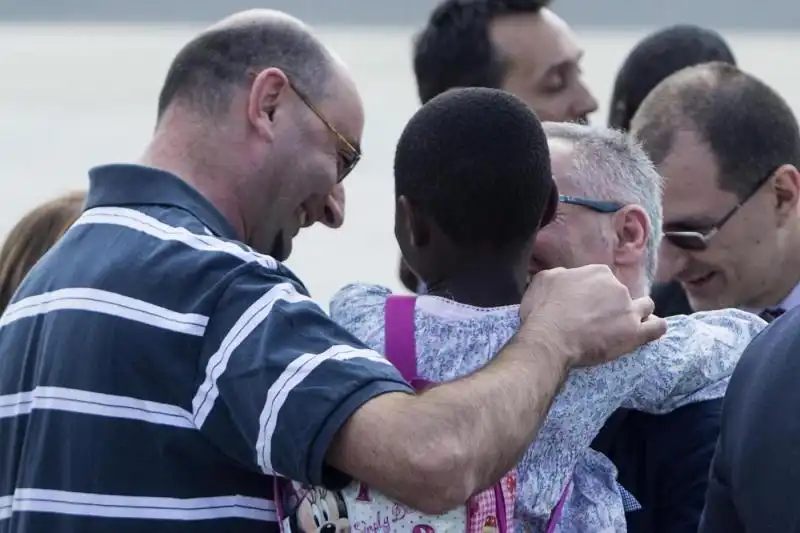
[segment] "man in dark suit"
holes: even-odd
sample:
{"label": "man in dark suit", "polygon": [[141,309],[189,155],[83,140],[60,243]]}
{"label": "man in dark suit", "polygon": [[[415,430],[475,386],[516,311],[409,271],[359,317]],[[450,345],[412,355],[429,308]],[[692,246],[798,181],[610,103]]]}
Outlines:
{"label": "man in dark suit", "polygon": [[787,533],[800,531],[800,507],[797,496],[800,489],[800,420],[796,412],[800,401],[800,309],[796,307],[763,331],[746,350],[731,379],[724,404],[721,433],[712,465],[705,512],[701,520],[700,533]]}
{"label": "man in dark suit", "polygon": [[[791,109],[777,93],[759,80],[728,64],[713,63],[687,68],[665,79],[649,94],[634,117],[631,128],[666,181],[664,193],[664,231],[659,264],[660,276],[679,280],[692,308],[698,311],[734,307],[750,310],[769,320],[800,304],[800,130]],[[773,372],[771,346],[763,336],[750,349],[729,388],[722,424],[722,436],[714,467],[706,531],[733,532],[746,530],[735,526],[733,507],[745,509],[764,501],[759,491],[770,487],[764,482],[743,488],[758,469],[774,459],[777,469],[790,468],[791,456],[782,461],[780,443],[765,451],[772,436],[769,424],[793,424],[784,406],[791,406],[792,397],[773,396],[770,387],[759,382],[750,389],[747,381]],[[771,412],[752,403],[759,393],[776,401]],[[772,531],[769,519],[761,524],[748,518],[746,531]],[[776,500],[794,493],[797,486],[790,485],[770,494]],[[798,531],[799,522],[782,521],[774,531]],[[769,331],[785,328],[783,318]]]}

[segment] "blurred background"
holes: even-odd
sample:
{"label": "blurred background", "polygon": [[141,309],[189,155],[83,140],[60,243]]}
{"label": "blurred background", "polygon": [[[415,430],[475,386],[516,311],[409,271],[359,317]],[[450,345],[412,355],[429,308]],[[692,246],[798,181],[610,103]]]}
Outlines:
{"label": "blurred background", "polygon": [[[364,97],[367,114],[363,161],[347,182],[347,214],[345,226],[338,232],[316,226],[300,234],[289,262],[319,301],[325,303],[335,290],[350,281],[378,282],[400,289],[396,274],[398,255],[393,233],[392,163],[394,144],[403,126],[418,105],[410,64],[410,39],[435,4],[433,0],[269,0],[259,5],[237,0],[0,0],[0,232],[2,236],[32,206],[63,191],[87,186],[86,170],[101,163],[137,161],[154,127],[157,95],[173,54],[203,26],[234,11],[254,7],[280,8],[316,26],[323,40],[350,64]],[[591,121],[605,124],[614,76],[627,53],[647,33],[672,23],[695,23],[719,30],[733,48],[741,67],[769,83],[796,109],[800,108],[800,80],[793,55],[800,45],[800,3],[792,0],[763,0],[757,3],[722,0],[554,0],[552,8],[576,29],[586,54],[583,65],[587,82],[602,105]]]}

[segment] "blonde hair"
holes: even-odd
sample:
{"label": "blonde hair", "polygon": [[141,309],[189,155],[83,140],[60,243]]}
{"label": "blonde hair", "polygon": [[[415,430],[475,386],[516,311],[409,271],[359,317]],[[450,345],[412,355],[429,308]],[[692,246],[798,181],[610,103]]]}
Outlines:
{"label": "blonde hair", "polygon": [[38,206],[26,214],[10,231],[0,251],[0,314],[4,311],[18,287],[29,271],[75,221],[81,213],[85,200],[85,192],[71,192],[58,197]]}

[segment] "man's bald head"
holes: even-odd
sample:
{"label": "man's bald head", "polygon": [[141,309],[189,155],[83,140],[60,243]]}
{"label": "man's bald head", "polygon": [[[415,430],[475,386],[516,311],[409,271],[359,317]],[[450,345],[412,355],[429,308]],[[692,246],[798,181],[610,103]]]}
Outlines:
{"label": "man's bald head", "polygon": [[241,239],[258,250],[281,259],[289,256],[293,237],[301,229],[321,220],[334,227],[342,223],[344,200],[340,183],[359,160],[364,121],[363,105],[355,83],[343,64],[298,19],[274,10],[251,10],[233,15],[209,27],[180,50],[170,68],[158,103],[158,122],[155,135],[143,159],[145,164],[170,171],[200,191],[236,226]]}
{"label": "man's bald head", "polygon": [[319,101],[325,97],[331,80],[342,66],[301,21],[279,11],[261,9],[239,12],[212,25],[183,47],[172,62],[160,94],[158,105],[159,119],[173,102],[179,100],[196,109],[212,115],[227,110],[235,88],[252,82],[252,76],[264,69],[274,67],[284,72],[296,90],[312,101]]}
{"label": "man's bald head", "polygon": [[689,132],[705,143],[716,161],[719,172],[719,187],[744,197],[764,175],[782,164],[800,165],[800,133],[792,111],[786,102],[773,90],[761,81],[730,64],[719,62],[712,62],[683,69],[665,79],[646,97],[631,123],[631,131],[640,141],[655,164],[660,165],[671,153],[678,134]]}

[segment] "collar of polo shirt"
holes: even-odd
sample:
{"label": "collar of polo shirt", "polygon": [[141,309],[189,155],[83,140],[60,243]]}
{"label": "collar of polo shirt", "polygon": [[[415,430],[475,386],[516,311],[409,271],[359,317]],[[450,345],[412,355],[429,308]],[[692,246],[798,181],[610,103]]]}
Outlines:
{"label": "collar of polo shirt", "polygon": [[86,209],[111,206],[140,205],[159,205],[175,207],[188,211],[202,222],[214,235],[234,240],[239,238],[230,224],[218,210],[194,188],[176,176],[168,172],[144,166],[128,164],[113,164],[92,168],[89,173],[91,186],[86,203]]}

